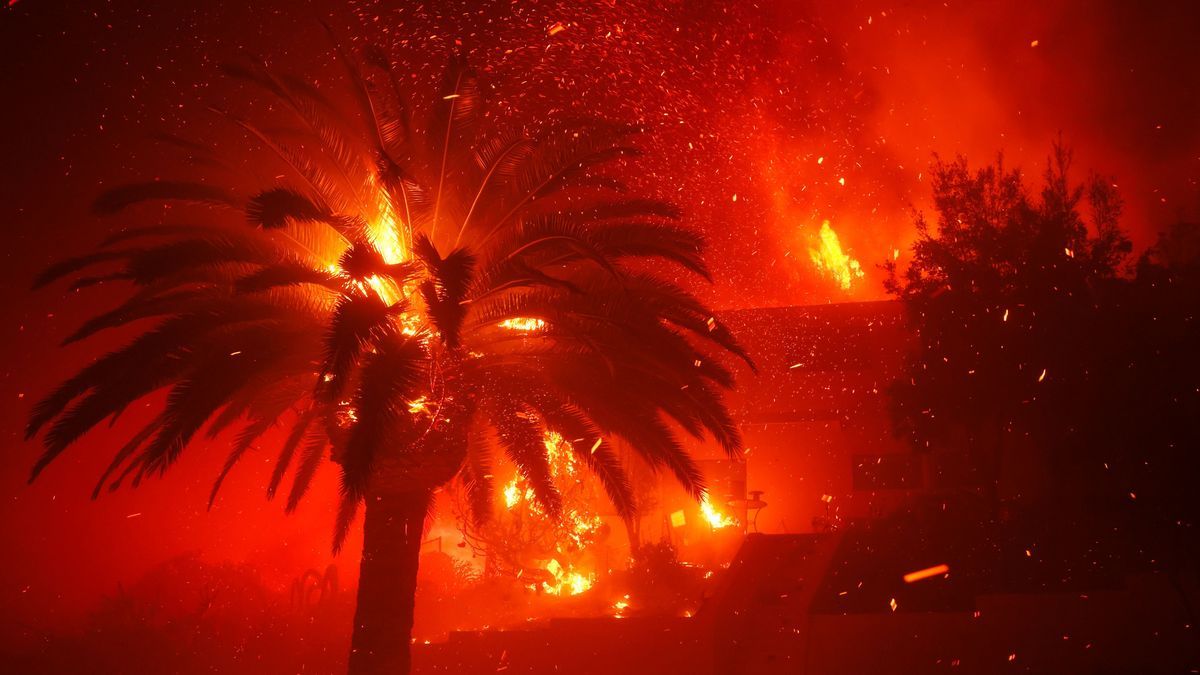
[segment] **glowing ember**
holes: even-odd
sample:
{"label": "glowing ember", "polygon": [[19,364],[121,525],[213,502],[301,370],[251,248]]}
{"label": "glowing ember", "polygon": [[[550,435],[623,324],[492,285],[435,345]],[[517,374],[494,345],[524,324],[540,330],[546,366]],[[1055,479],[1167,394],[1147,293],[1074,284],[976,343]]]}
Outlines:
{"label": "glowing ember", "polygon": [[613,606],[614,611],[612,615],[616,618],[623,618],[625,610],[631,606],[629,600],[630,596],[627,593],[622,599],[615,602]]}
{"label": "glowing ember", "polygon": [[511,330],[528,332],[540,330],[545,328],[546,324],[545,320],[534,318],[523,318],[517,317],[504,320],[499,323],[499,327]]}
{"label": "glowing ember", "polygon": [[737,525],[737,521],[730,516],[720,513],[712,503],[707,493],[703,498],[700,504],[700,509],[701,513],[704,518],[714,530]]}
{"label": "glowing ember", "polygon": [[925,579],[945,574],[949,572],[949,567],[945,564],[942,564],[908,573],[903,576],[904,583],[913,583]]}
{"label": "glowing ember", "polygon": [[849,290],[854,279],[860,278],[864,276],[860,263],[843,251],[837,234],[832,228],[829,220],[825,220],[822,224],[819,234],[820,243],[818,248],[809,248],[810,257],[816,267],[825,275],[833,279],[844,290]]}

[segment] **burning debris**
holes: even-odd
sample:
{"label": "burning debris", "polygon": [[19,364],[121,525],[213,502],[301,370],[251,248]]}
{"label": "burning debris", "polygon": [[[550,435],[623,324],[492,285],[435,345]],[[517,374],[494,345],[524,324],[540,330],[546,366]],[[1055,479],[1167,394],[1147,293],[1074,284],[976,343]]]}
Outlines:
{"label": "burning debris", "polygon": [[905,583],[913,583],[922,580],[938,576],[948,575],[950,567],[944,563],[931,567],[911,572],[904,575],[903,579]]}

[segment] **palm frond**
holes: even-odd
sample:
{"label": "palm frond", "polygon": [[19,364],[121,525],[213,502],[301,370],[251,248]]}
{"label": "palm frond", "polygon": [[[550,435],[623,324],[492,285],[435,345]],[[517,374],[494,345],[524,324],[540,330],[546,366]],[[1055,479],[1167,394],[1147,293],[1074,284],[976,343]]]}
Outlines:
{"label": "palm frond", "polygon": [[392,318],[399,308],[390,306],[375,294],[354,294],[341,296],[337,301],[325,340],[325,353],[322,373],[325,383],[322,393],[326,400],[333,400],[343,391],[352,369],[368,349],[397,331]]}
{"label": "palm frond", "polygon": [[[263,331],[251,326],[228,335],[228,341],[210,344],[208,354],[195,358],[192,371],[171,388],[163,414],[163,422],[153,441],[144,449],[137,460],[140,465],[134,485],[150,472],[161,474],[173,463],[195,434],[242,388],[263,374],[275,372],[276,366],[285,358],[274,343],[278,336],[274,331]],[[233,345],[241,349],[227,351]]]}
{"label": "palm frond", "polygon": [[335,522],[332,546],[332,551],[335,556],[340,552],[351,526],[356,518],[359,506],[362,500],[361,496],[351,494],[344,489],[346,481],[343,471],[343,490],[340,496],[338,509]]}
{"label": "palm frond", "polygon": [[459,344],[462,323],[466,313],[464,303],[475,265],[475,258],[466,248],[459,248],[442,258],[428,237],[420,236],[414,244],[414,252],[430,272],[430,278],[421,285],[421,292],[427,306],[431,321],[436,327],[446,345],[454,348]]}
{"label": "palm frond", "polygon": [[283,286],[291,286],[305,284],[320,287],[333,293],[342,292],[342,285],[336,276],[325,270],[317,269],[307,264],[296,261],[267,266],[237,279],[233,290],[238,293],[259,293],[272,290]]}
{"label": "palm frond", "polygon": [[[309,157],[274,138],[254,125],[227,112],[213,108],[215,112],[224,116],[250,134],[275,155],[299,178],[335,212],[343,212],[358,201],[356,195],[347,195],[328,174],[328,173]],[[363,205],[358,203],[359,209]]]}
{"label": "palm frond", "polygon": [[500,134],[487,139],[475,149],[475,161],[482,174],[474,195],[463,219],[459,226],[454,246],[459,245],[463,236],[469,229],[472,217],[481,204],[487,204],[491,195],[501,193],[507,189],[522,165],[533,151],[533,143],[523,135],[516,134],[508,135]]}
{"label": "palm frond", "polygon": [[493,427],[497,432],[497,438],[505,453],[529,483],[536,499],[552,518],[558,518],[562,511],[562,497],[554,483],[544,443],[544,430],[533,418],[531,414],[514,406],[509,401],[492,401],[489,406],[485,406]]}
{"label": "palm frond", "polygon": [[341,121],[326,119],[327,112],[337,110],[312,86],[299,80],[277,77],[261,60],[255,67],[247,67],[227,63],[222,67],[226,74],[251,82],[263,88],[284,104],[307,129],[318,147],[328,158],[330,164],[348,194],[353,196],[358,203],[362,203],[360,191],[371,168],[371,162],[362,160],[363,154],[362,149],[343,133]]}
{"label": "palm frond", "polygon": [[367,82],[350,53],[344,47],[329,24],[321,22],[335,50],[339,62],[345,71],[350,82],[353,96],[363,120],[380,149],[387,146],[378,126],[375,106],[371,96]]}
{"label": "palm frond", "polygon": [[64,260],[50,266],[36,276],[32,285],[33,290],[39,289],[67,276],[97,264],[119,260],[130,255],[131,250],[103,250]]}
{"label": "palm frond", "polygon": [[357,419],[350,433],[341,457],[342,469],[342,486],[344,493],[357,499],[365,496],[378,451],[393,440],[400,430],[398,414],[402,404],[415,395],[416,387],[421,383],[426,367],[424,351],[418,341],[399,334],[391,334],[377,343],[375,352],[364,360],[359,387],[353,400]]}
{"label": "palm frond", "polygon": [[302,442],[306,443],[306,439],[309,435],[310,429],[317,416],[318,409],[314,406],[302,414],[293,426],[279,452],[266,492],[268,499],[273,499],[278,487],[291,464],[295,452]]}
{"label": "palm frond", "polygon": [[284,227],[291,220],[310,223],[314,221],[327,222],[333,217],[329,207],[293,189],[278,187],[260,192],[250,199],[245,210],[250,223],[268,229],[276,229]]}
{"label": "palm frond", "polygon": [[326,437],[319,432],[315,433],[310,433],[301,452],[300,461],[287,500],[286,509],[287,513],[293,513],[308,490],[325,455],[325,450],[328,444]]}
{"label": "palm frond", "polygon": [[433,210],[430,237],[435,237],[442,210],[447,181],[454,165],[456,152],[462,152],[469,148],[482,112],[482,99],[476,74],[461,56],[452,55],[445,70],[440,98],[435,100],[430,122],[431,140],[436,139],[433,149],[436,154],[436,173],[437,183],[433,196]]}
{"label": "palm frond", "polygon": [[259,438],[274,426],[277,420],[263,417],[248,423],[237,436],[230,452],[211,488],[207,507],[211,509],[225,480],[234,467]]}
{"label": "palm frond", "polygon": [[617,223],[589,229],[590,240],[609,257],[614,259],[627,257],[650,258],[659,258],[672,261],[710,281],[712,278],[703,257],[704,241],[698,234],[684,228],[659,224],[639,223]]}
{"label": "palm frond", "polygon": [[410,138],[412,131],[411,113],[406,94],[402,91],[396,76],[396,70],[383,50],[376,45],[369,44],[364,47],[366,62],[382,72],[387,78],[391,93],[390,104],[373,106],[376,114],[376,124],[383,142],[383,155],[390,157]]}
{"label": "palm frond", "polygon": [[133,205],[150,201],[168,201],[236,209],[240,207],[238,200],[226,189],[197,183],[174,181],[156,181],[126,185],[108,190],[95,200],[92,210],[99,215],[113,215]]}
{"label": "palm frond", "polygon": [[160,428],[162,421],[161,415],[157,417],[146,425],[137,433],[132,436],[114,455],[110,463],[102,473],[93,489],[91,496],[93,500],[97,499],[109,477],[131,456]]}
{"label": "palm frond", "polygon": [[122,326],[137,320],[176,314],[193,309],[202,304],[211,303],[213,299],[213,292],[211,288],[188,288],[184,287],[159,294],[137,295],[115,309],[105,312],[85,321],[79,328],[64,339],[62,344],[66,345],[86,338],[106,329]]}
{"label": "palm frond", "polygon": [[486,429],[482,424],[470,424],[467,437],[466,457],[461,469],[460,477],[467,494],[468,503],[474,523],[481,526],[490,520],[494,493],[493,467]]}
{"label": "palm frond", "polygon": [[338,262],[339,269],[352,279],[360,281],[375,277],[386,278],[399,285],[414,279],[421,273],[421,267],[413,262],[407,262],[392,264],[387,263],[383,256],[375,246],[362,242],[357,242],[344,251]]}
{"label": "palm frond", "polygon": [[[617,512],[624,520],[629,521],[636,515],[636,503],[628,474],[608,441],[604,442],[600,429],[579,410],[532,386],[526,385],[522,399],[533,405],[548,427],[557,431],[570,442],[571,451],[598,479]],[[538,392],[531,396],[529,392]]]}

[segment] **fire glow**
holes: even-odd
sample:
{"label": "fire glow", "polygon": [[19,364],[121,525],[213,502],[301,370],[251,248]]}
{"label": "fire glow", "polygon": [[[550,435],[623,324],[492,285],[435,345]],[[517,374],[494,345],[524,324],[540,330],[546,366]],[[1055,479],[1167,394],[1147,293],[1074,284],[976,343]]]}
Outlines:
{"label": "fire glow", "polygon": [[544,320],[536,318],[517,317],[503,320],[499,323],[499,327],[510,330],[525,332],[531,332],[541,330],[547,326]]}
{"label": "fire glow", "polygon": [[908,573],[903,576],[904,583],[912,583],[941,575],[949,574],[949,566],[945,564],[938,565]]}
{"label": "fire glow", "polygon": [[[578,595],[590,590],[598,578],[594,570],[579,568],[568,559],[576,552],[585,549],[592,543],[605,523],[601,517],[585,505],[569,504],[562,509],[557,538],[554,543],[554,553],[560,557],[548,559],[542,568],[550,577],[529,587],[551,595]],[[504,507],[508,512],[538,523],[546,527],[553,518],[536,499],[535,492],[521,472],[517,472],[505,485],[501,492]],[[557,483],[579,481],[579,469],[572,445],[557,432],[546,430],[543,442],[552,477]]]}
{"label": "fire glow", "polygon": [[713,504],[707,494],[705,494],[699,505],[701,514],[707,523],[715,530],[737,525],[739,523],[735,519],[728,515],[722,514]]}
{"label": "fire glow", "polygon": [[835,281],[842,290],[849,290],[854,280],[862,278],[864,273],[859,262],[844,251],[838,236],[833,229],[829,220],[824,220],[819,231],[819,243],[817,248],[809,248],[810,258],[818,270],[825,276]]}

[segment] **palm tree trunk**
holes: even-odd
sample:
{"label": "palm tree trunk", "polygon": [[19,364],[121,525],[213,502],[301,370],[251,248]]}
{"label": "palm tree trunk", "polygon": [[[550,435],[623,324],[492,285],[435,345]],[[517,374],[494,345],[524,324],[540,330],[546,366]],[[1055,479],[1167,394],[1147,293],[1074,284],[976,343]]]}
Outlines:
{"label": "palm tree trunk", "polygon": [[414,598],[423,527],[430,498],[429,491],[401,492],[384,491],[370,495],[366,501],[363,549],[348,673],[352,675],[408,675],[411,667],[410,648],[414,614]]}

